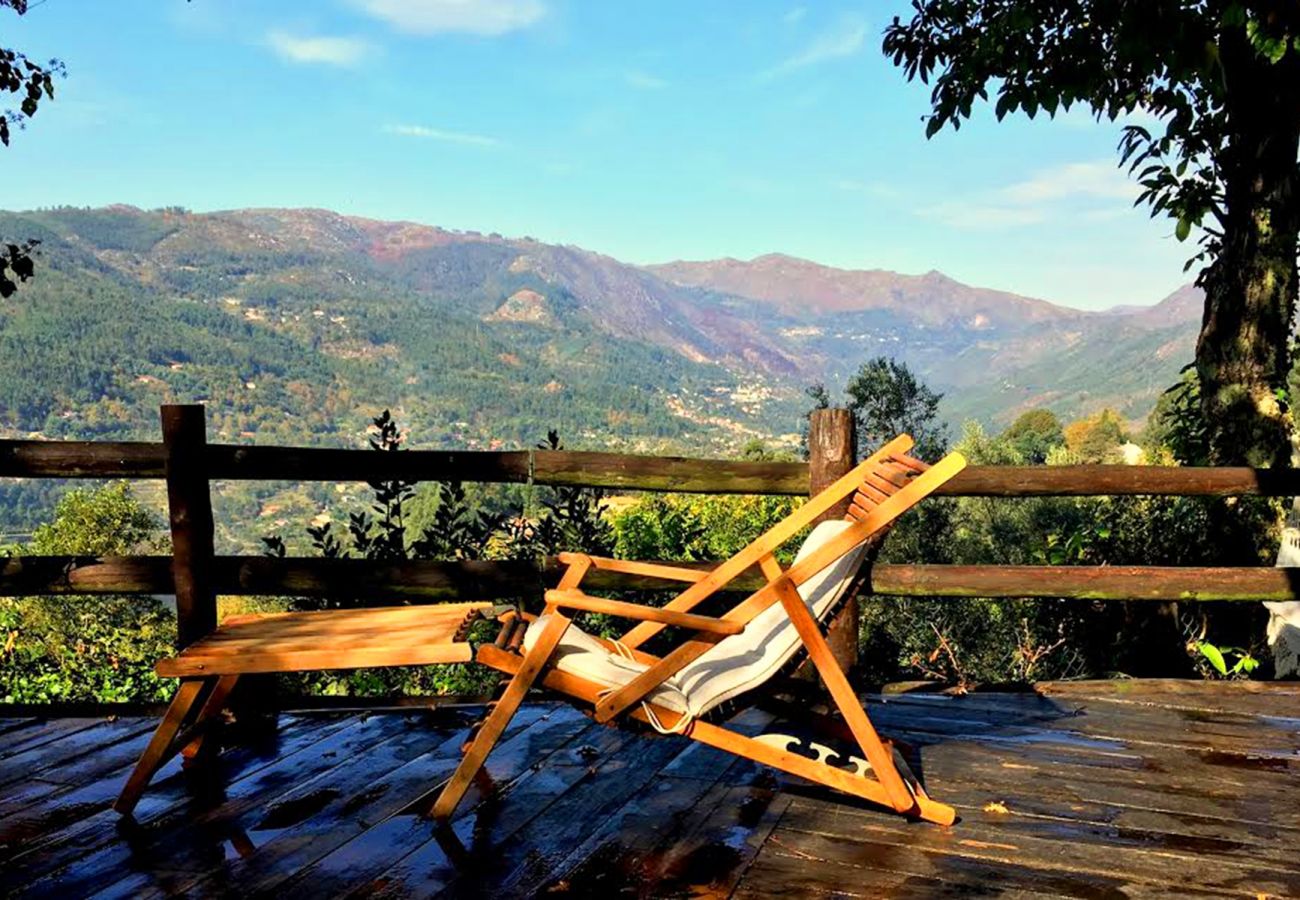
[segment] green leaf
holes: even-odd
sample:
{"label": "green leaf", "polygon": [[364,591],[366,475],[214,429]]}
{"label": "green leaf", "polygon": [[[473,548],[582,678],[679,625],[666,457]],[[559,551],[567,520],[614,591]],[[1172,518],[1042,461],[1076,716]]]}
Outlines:
{"label": "green leaf", "polygon": [[1219,648],[1207,642],[1198,642],[1197,649],[1209,662],[1216,671],[1221,675],[1227,675],[1227,668],[1225,660]]}
{"label": "green leaf", "polygon": [[1014,109],[1016,105],[1016,99],[1011,95],[1005,92],[1000,95],[995,107],[996,120],[1000,121],[1004,118],[1006,114]]}
{"label": "green leaf", "polygon": [[1231,673],[1236,674],[1244,673],[1248,674],[1258,667],[1259,663],[1248,651],[1237,649],[1234,651],[1239,654],[1239,659],[1232,668]]}

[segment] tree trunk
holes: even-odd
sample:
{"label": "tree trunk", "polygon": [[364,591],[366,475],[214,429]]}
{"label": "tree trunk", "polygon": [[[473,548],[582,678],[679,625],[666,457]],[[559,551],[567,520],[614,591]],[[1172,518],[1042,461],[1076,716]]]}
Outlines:
{"label": "tree trunk", "polygon": [[[828,408],[813,410],[810,417],[810,428],[808,440],[810,472],[810,497],[814,496],[852,470],[856,463],[856,427],[851,409]],[[843,608],[830,624],[827,638],[836,661],[847,674],[851,674],[858,661],[859,624],[860,618],[857,597],[855,593],[847,599]],[[845,517],[851,499],[847,498],[817,518],[814,523]]]}
{"label": "tree trunk", "polygon": [[1290,370],[1289,342],[1297,295],[1297,240],[1300,233],[1300,190],[1297,157],[1300,152],[1300,69],[1293,58],[1271,65],[1259,59],[1243,37],[1225,38],[1220,50],[1225,72],[1229,133],[1223,155],[1224,205],[1221,251],[1199,280],[1206,293],[1204,317],[1196,351],[1196,365],[1200,380],[1202,407],[1208,429],[1211,465],[1285,466],[1290,464],[1292,418],[1284,396]]}

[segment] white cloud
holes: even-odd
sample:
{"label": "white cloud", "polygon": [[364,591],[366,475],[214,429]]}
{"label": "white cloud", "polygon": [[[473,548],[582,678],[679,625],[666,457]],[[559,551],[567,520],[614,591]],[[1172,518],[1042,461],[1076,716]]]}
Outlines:
{"label": "white cloud", "polygon": [[1020,227],[1042,223],[1063,212],[1092,221],[1101,220],[1120,213],[1120,200],[1127,206],[1136,196],[1136,186],[1110,160],[1068,163],[1041,170],[1027,178],[998,188],[944,201],[919,208],[918,214],[953,227],[971,229]]}
{"label": "white cloud", "polygon": [[541,0],[354,0],[355,4],[369,14],[386,22],[399,31],[415,34],[464,33],[488,36],[496,36],[533,25],[545,15],[547,9]]}
{"label": "white cloud", "polygon": [[1065,164],[1039,172],[1030,178],[1008,186],[1001,193],[1011,202],[1030,203],[1056,200],[1074,196],[1133,199],[1135,195],[1134,186],[1112,161],[1095,161]]}
{"label": "white cloud", "polygon": [[364,40],[352,37],[298,36],[282,31],[271,31],[266,38],[267,45],[282,59],[296,63],[315,63],[348,67],[357,65],[375,49]]}
{"label": "white cloud", "polygon": [[478,134],[430,128],[425,126],[408,124],[386,125],[383,130],[387,133],[400,136],[439,141],[443,142],[484,147],[493,147],[500,146],[501,142],[495,138]]}
{"label": "white cloud", "polygon": [[788,24],[793,24],[799,22],[806,16],[807,8],[803,6],[796,6],[789,10],[782,16],[782,20]]}
{"label": "white cloud", "polygon": [[668,87],[669,82],[663,79],[641,71],[633,70],[624,73],[624,80],[632,87],[645,90],[656,90]]}
{"label": "white cloud", "polygon": [[862,17],[854,15],[846,15],[832,28],[819,35],[800,51],[762,73],[760,77],[766,79],[782,76],[798,70],[830,61],[855,55],[861,51],[868,35],[868,25]]}
{"label": "white cloud", "polygon": [[1122,125],[1136,124],[1151,128],[1160,124],[1161,119],[1153,114],[1146,108],[1140,105],[1130,114],[1120,116],[1114,121],[1103,115],[1100,119],[1088,104],[1079,102],[1072,105],[1069,110],[1059,109],[1053,120],[1068,127],[1084,130],[1103,128],[1108,129],[1115,129]]}

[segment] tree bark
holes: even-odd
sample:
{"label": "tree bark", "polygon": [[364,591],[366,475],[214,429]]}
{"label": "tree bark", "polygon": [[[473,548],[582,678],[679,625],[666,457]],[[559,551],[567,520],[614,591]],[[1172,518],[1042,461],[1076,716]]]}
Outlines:
{"label": "tree bark", "polygon": [[1208,428],[1211,465],[1285,466],[1290,465],[1292,417],[1284,397],[1290,370],[1290,337],[1297,296],[1297,241],[1300,234],[1300,68],[1293,54],[1276,65],[1260,60],[1242,35],[1224,39],[1221,49],[1227,92],[1229,133],[1223,155],[1224,207],[1221,251],[1199,280],[1206,293],[1204,317],[1196,351],[1196,366],[1200,380],[1202,408]]}
{"label": "tree bark", "polygon": [[[815,496],[851,470],[856,463],[856,429],[853,412],[849,409],[831,408],[814,410],[811,415],[808,441],[810,476],[809,496]],[[859,607],[855,592],[829,625],[827,639],[834,656],[841,669],[850,674],[857,664],[859,636]],[[816,522],[842,518],[847,512],[851,498],[846,497],[842,503],[825,512]]]}

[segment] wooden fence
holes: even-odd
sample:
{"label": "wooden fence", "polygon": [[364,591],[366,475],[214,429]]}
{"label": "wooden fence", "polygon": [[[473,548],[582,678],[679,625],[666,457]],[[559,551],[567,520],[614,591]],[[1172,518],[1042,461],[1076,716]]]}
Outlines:
{"label": "wooden fence", "polygon": [[[379,480],[497,482],[651,491],[808,495],[810,483],[851,463],[814,457],[810,463],[747,462],[542,450],[496,452],[343,450],[208,444],[203,406],[163,406],[161,442],[0,441],[0,477],[165,479],[174,555],[101,558],[19,557],[0,561],[0,596],[67,594],[173,594],[177,597],[178,641],[182,647],[216,627],[216,595],[374,596],[376,601],[519,597],[536,594],[558,576],[557,562],[478,562],[395,561],[214,555],[211,486],[215,480],[372,481]],[[884,595],[1165,600],[1285,600],[1300,596],[1289,570],[1265,568],[879,565],[871,573],[870,590]],[[1300,471],[1288,469],[1210,468],[1089,465],[1049,467],[969,467],[937,492],[941,495],[1003,497],[1114,495],[1289,496],[1300,494]],[[595,570],[586,582],[594,589],[671,587],[656,579]]]}

